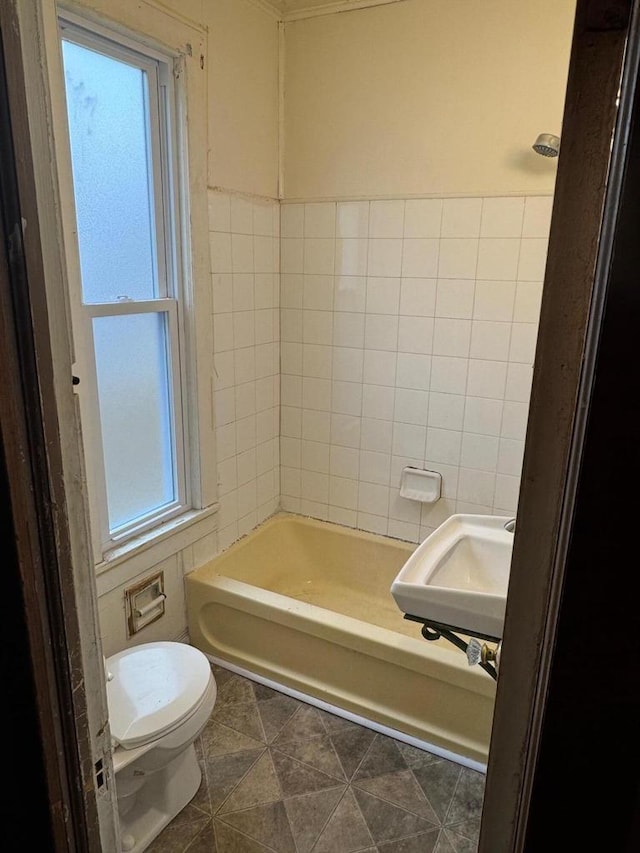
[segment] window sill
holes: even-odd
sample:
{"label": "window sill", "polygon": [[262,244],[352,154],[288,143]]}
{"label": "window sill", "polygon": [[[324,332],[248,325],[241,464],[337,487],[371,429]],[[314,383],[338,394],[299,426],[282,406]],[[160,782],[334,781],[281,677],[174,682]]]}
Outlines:
{"label": "window sill", "polygon": [[217,503],[205,509],[189,511],[145,533],[110,551],[100,563],[96,564],[95,569],[97,575],[98,595],[102,595],[191,545],[217,529],[216,516],[219,507]]}

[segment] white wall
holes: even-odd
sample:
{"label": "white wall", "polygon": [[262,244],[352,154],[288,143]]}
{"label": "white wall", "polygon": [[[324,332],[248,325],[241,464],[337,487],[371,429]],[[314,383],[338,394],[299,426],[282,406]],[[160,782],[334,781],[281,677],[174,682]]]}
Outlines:
{"label": "white wall", "polygon": [[[532,196],[292,204],[282,205],[282,392],[281,451],[283,508],[367,530],[418,542],[454,512],[515,514],[517,502],[552,198]],[[400,471],[407,465],[441,472],[444,497],[432,506],[399,497]]]}
{"label": "white wall", "polygon": [[397,3],[286,23],[285,134],[285,197],[289,199],[402,198],[417,195],[521,195],[553,192],[555,164],[531,152],[531,144],[540,132],[560,133],[575,0],[539,0],[535,3],[506,0],[407,0]]}
{"label": "white wall", "polygon": [[216,427],[219,502],[218,545],[221,550],[274,512],[279,507],[279,424],[280,420],[279,279],[279,203],[209,191],[211,260],[213,276],[214,374],[214,412]]}

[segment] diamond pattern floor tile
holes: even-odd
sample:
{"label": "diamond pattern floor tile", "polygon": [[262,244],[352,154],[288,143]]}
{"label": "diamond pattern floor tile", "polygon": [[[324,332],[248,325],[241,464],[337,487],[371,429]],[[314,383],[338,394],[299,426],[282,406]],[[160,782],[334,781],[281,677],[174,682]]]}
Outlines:
{"label": "diamond pattern floor tile", "polygon": [[192,802],[162,831],[149,848],[150,853],[477,853],[484,783],[483,775],[263,686],[213,664],[219,694],[212,717],[195,745],[204,780]]}

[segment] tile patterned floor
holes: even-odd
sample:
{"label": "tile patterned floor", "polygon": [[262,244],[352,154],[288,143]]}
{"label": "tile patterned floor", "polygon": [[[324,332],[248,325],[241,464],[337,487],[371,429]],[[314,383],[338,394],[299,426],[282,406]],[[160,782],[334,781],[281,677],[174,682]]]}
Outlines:
{"label": "tile patterned floor", "polygon": [[218,687],[218,698],[211,719],[195,745],[204,777],[196,797],[153,842],[148,853],[373,853],[476,853],[485,775],[369,730],[213,665]]}

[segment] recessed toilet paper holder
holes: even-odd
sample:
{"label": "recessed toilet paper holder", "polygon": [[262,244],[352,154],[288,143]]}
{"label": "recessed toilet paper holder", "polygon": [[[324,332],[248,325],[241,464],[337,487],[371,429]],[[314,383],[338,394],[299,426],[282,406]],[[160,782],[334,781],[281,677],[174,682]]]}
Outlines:
{"label": "recessed toilet paper holder", "polygon": [[402,469],[400,484],[400,496],[407,499],[418,501],[425,503],[433,503],[440,499],[442,486],[442,475],[438,472],[422,469],[410,466],[407,466]]}
{"label": "recessed toilet paper holder", "polygon": [[164,614],[166,597],[164,590],[164,575],[162,571],[146,578],[133,586],[125,590],[125,597],[127,616],[128,635],[132,636],[140,630],[158,619]]}

